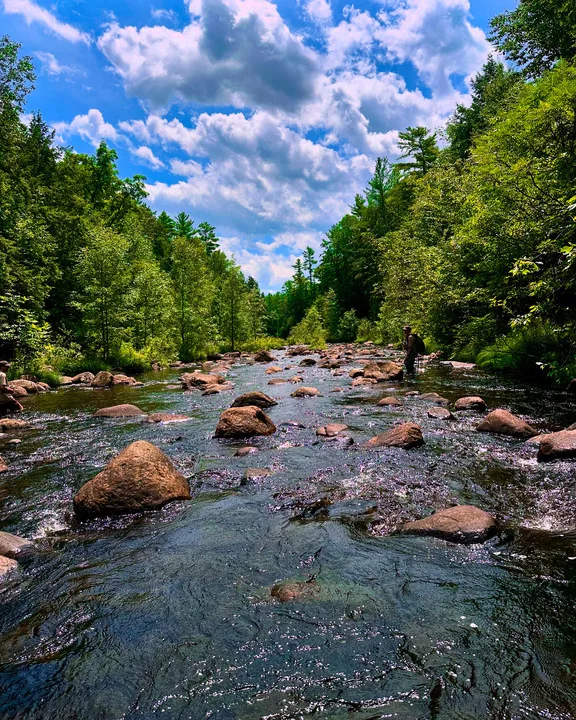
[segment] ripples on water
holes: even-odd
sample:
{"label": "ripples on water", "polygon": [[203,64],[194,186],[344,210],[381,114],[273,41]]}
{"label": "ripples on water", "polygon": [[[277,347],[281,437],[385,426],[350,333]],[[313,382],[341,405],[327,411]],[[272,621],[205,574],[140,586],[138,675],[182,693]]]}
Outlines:
{"label": "ripples on water", "polygon": [[[148,375],[145,388],[96,391],[71,389],[27,399],[25,413],[33,422],[17,449],[0,448],[13,470],[0,478],[0,528],[39,540],[42,552],[22,562],[22,574],[0,590],[0,718],[69,720],[171,718],[246,720],[320,717],[329,720],[391,718],[453,720],[568,720],[576,717],[576,533],[576,463],[536,464],[536,450],[515,440],[475,433],[477,415],[467,412],[451,422],[428,419],[426,401],[407,398],[403,409],[374,408],[374,402],[389,391],[356,388],[330,395],[330,389],[350,383],[318,368],[302,370],[307,383],[321,388],[323,398],[299,400],[289,398],[293,385],[266,386],[263,366],[235,366],[235,391],[208,398],[170,388],[174,373]],[[70,511],[73,493],[131,441],[144,438],[160,446],[191,481],[194,499],[153,513],[76,525]],[[476,372],[446,374],[431,370],[396,390],[436,391],[450,399],[478,393],[493,407],[506,407],[543,429],[558,429],[574,422],[576,411],[565,395],[510,383]],[[456,502],[477,504],[505,521],[508,531],[483,546],[464,547],[429,538],[389,536],[395,524]],[[269,413],[280,429],[274,437],[251,440],[262,452],[242,459],[232,457],[241,444],[211,439],[218,417],[234,396],[250,389],[264,389],[281,401]],[[359,444],[404,418],[420,422],[427,442],[424,448],[366,453]],[[94,419],[97,407],[132,402],[147,411],[167,410],[192,415],[190,423],[153,426],[138,421]],[[316,579],[321,592],[312,600],[281,605],[270,599],[270,585],[285,578]],[[346,422],[356,445],[317,441],[314,428],[329,421]],[[248,467],[266,467],[274,473],[243,485],[241,476]],[[298,420],[305,429],[281,424]]]}

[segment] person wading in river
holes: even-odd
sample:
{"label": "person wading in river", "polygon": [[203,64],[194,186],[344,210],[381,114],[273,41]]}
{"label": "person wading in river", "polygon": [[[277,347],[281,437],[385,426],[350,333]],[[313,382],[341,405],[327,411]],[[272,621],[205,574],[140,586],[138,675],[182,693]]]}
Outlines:
{"label": "person wading in river", "polygon": [[415,374],[415,363],[418,356],[425,354],[424,344],[421,338],[417,334],[413,334],[411,326],[404,326],[403,331],[404,338],[403,341],[403,348],[405,352],[405,356],[404,365],[408,374]]}
{"label": "person wading in river", "polygon": [[8,389],[7,386],[8,381],[7,378],[7,372],[11,365],[6,361],[0,361],[0,390],[4,389]]}

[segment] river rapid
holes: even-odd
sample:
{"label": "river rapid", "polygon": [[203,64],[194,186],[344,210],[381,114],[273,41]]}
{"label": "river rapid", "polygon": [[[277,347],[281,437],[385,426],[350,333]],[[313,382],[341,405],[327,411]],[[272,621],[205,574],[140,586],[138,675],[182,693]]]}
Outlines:
{"label": "river rapid", "polygon": [[[291,399],[296,384],[267,386],[266,366],[242,360],[227,373],[235,390],[208,397],[180,389],[177,370],[144,375],[144,387],[103,390],[69,388],[24,399],[24,417],[32,427],[0,438],[0,452],[11,469],[0,477],[0,529],[37,540],[40,551],[20,561],[20,573],[0,586],[0,718],[7,720],[140,720],[158,718],[201,720],[283,720],[314,717],[329,720],[423,719],[438,720],[568,720],[576,718],[576,461],[536,463],[536,447],[514,439],[475,432],[482,413],[462,412],[452,421],[429,419],[430,401],[405,396],[408,391],[437,392],[452,401],[462,396],[481,395],[490,409],[505,407],[543,431],[555,431],[576,422],[576,404],[568,395],[472,370],[429,368],[410,381],[351,388],[351,379],[317,367],[295,369],[270,377],[304,376],[304,385],[319,388],[322,398]],[[192,501],[174,503],[158,511],[78,524],[72,514],[72,499],[78,488],[134,440],[147,440],[158,446],[190,481]],[[484,545],[456,545],[434,538],[390,535],[396,525],[457,503],[475,505],[496,515],[504,529]],[[265,391],[279,402],[268,413],[279,429],[274,435],[245,441],[216,440],[212,437],[220,414],[236,396],[253,389]],[[407,419],[421,425],[426,445],[417,449],[362,450],[361,443]],[[129,402],[146,411],[189,414],[190,422],[154,426],[137,418],[93,418],[95,409]],[[321,591],[313,597],[282,604],[270,597],[270,586],[283,579],[316,580]],[[346,423],[355,442],[318,440],[315,428],[330,422]],[[393,394],[405,400],[403,408],[375,407],[380,398]],[[260,453],[239,459],[233,455],[242,445],[256,445]],[[244,481],[243,472],[256,466],[272,472]],[[278,364],[297,366],[301,359],[278,354]],[[23,439],[18,446],[6,444],[14,436]]]}

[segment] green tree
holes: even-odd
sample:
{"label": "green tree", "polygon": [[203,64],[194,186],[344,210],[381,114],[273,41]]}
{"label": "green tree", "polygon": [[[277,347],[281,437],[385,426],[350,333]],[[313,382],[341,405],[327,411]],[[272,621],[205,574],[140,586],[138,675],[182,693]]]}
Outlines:
{"label": "green tree", "polygon": [[425,175],[433,166],[437,161],[439,156],[439,152],[436,133],[432,133],[425,127],[420,126],[416,127],[409,127],[403,132],[399,132],[398,146],[403,153],[399,159],[411,158],[411,162],[401,163],[397,163],[397,167],[409,172],[415,172],[421,175]]}

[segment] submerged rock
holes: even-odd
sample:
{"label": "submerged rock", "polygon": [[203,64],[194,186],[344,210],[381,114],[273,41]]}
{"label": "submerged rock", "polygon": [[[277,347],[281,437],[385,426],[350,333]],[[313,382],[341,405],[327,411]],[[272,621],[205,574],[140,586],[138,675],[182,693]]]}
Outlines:
{"label": "submerged rock", "polygon": [[0,556],[4,556],[13,559],[20,555],[23,555],[30,551],[34,548],[34,542],[6,532],[0,532]]}
{"label": "submerged rock", "polygon": [[267,468],[247,468],[244,473],[242,480],[243,480],[242,484],[246,484],[247,481],[253,481],[267,477],[273,474],[273,471]]}
{"label": "submerged rock", "polygon": [[376,436],[367,442],[365,447],[369,449],[384,447],[399,447],[405,449],[411,449],[423,445],[424,441],[421,429],[417,424],[409,422],[394,427],[385,433]]}
{"label": "submerged rock", "polygon": [[146,422],[151,423],[158,423],[165,424],[183,422],[193,419],[185,415],[170,413],[153,413],[147,417]]}
{"label": "submerged rock", "polygon": [[319,390],[317,388],[309,387],[303,387],[299,388],[291,394],[292,398],[317,397],[321,395]]}
{"label": "submerged rock", "polygon": [[108,464],[102,472],[82,486],[74,498],[74,511],[79,518],[86,519],[102,516],[127,514],[160,508],[172,501],[190,499],[190,490],[187,482],[183,475],[177,471],[167,456],[152,444],[144,441],[136,441],[130,445]]}
{"label": "submerged rock", "polygon": [[388,406],[397,407],[402,407],[403,403],[397,398],[392,396],[390,396],[381,399],[376,405],[382,407]]}
{"label": "submerged rock", "polygon": [[481,411],[486,410],[487,407],[485,402],[482,398],[475,396],[469,396],[458,399],[455,404],[455,410],[476,410]]}
{"label": "submerged rock", "polygon": [[497,522],[493,516],[477,507],[467,505],[465,506],[458,506],[439,511],[428,517],[423,519],[407,523],[400,528],[399,532],[404,534],[432,536],[452,542],[467,544],[484,542],[497,532]]}
{"label": "submerged rock", "polygon": [[521,419],[504,409],[498,409],[489,413],[476,428],[478,432],[487,432],[506,435],[521,438],[529,438],[538,434],[538,431]]}
{"label": "submerged rock", "polygon": [[427,393],[420,395],[420,399],[425,400],[429,400],[434,402],[439,405],[444,405],[446,406],[450,404],[450,401],[446,398],[443,397],[437,393],[431,392],[432,393]]}
{"label": "submerged rock", "polygon": [[251,446],[247,446],[242,448],[241,448],[235,453],[235,457],[239,457],[240,458],[248,456],[254,454],[258,453],[258,448]]}
{"label": "submerged rock", "polygon": [[18,563],[14,560],[6,557],[0,556],[0,580],[3,580],[8,575],[12,572],[18,570]]}
{"label": "submerged rock", "polygon": [[116,418],[129,417],[146,416],[146,413],[136,406],[131,404],[123,404],[99,409],[94,413],[94,417],[103,417]]}
{"label": "submerged rock", "polygon": [[254,357],[255,362],[264,363],[272,362],[276,359],[270,352],[266,351],[262,351],[257,353]]}
{"label": "submerged rock", "polygon": [[284,378],[279,378],[275,379],[269,380],[267,384],[271,386],[289,383],[288,379]]}
{"label": "submerged rock", "polygon": [[314,580],[305,581],[293,581],[287,580],[275,584],[271,589],[271,596],[282,603],[298,600],[303,601],[313,599],[320,593],[320,588]]}
{"label": "submerged rock", "polygon": [[330,438],[335,437],[341,434],[349,429],[347,425],[339,423],[333,423],[325,426],[319,427],[316,431],[316,435],[322,437],[326,437]]}
{"label": "submerged rock", "polygon": [[544,436],[539,444],[538,460],[541,461],[576,458],[576,430],[566,430]]}
{"label": "submerged rock", "polygon": [[231,406],[232,408],[239,407],[254,406],[262,409],[266,409],[277,405],[277,403],[274,399],[262,392],[258,391],[252,391],[242,395],[235,399]]}
{"label": "submerged rock", "polygon": [[258,436],[267,436],[276,433],[276,427],[270,418],[265,414],[261,408],[255,406],[234,407],[223,412],[220,417],[215,433],[215,437],[220,438],[240,438]]}

